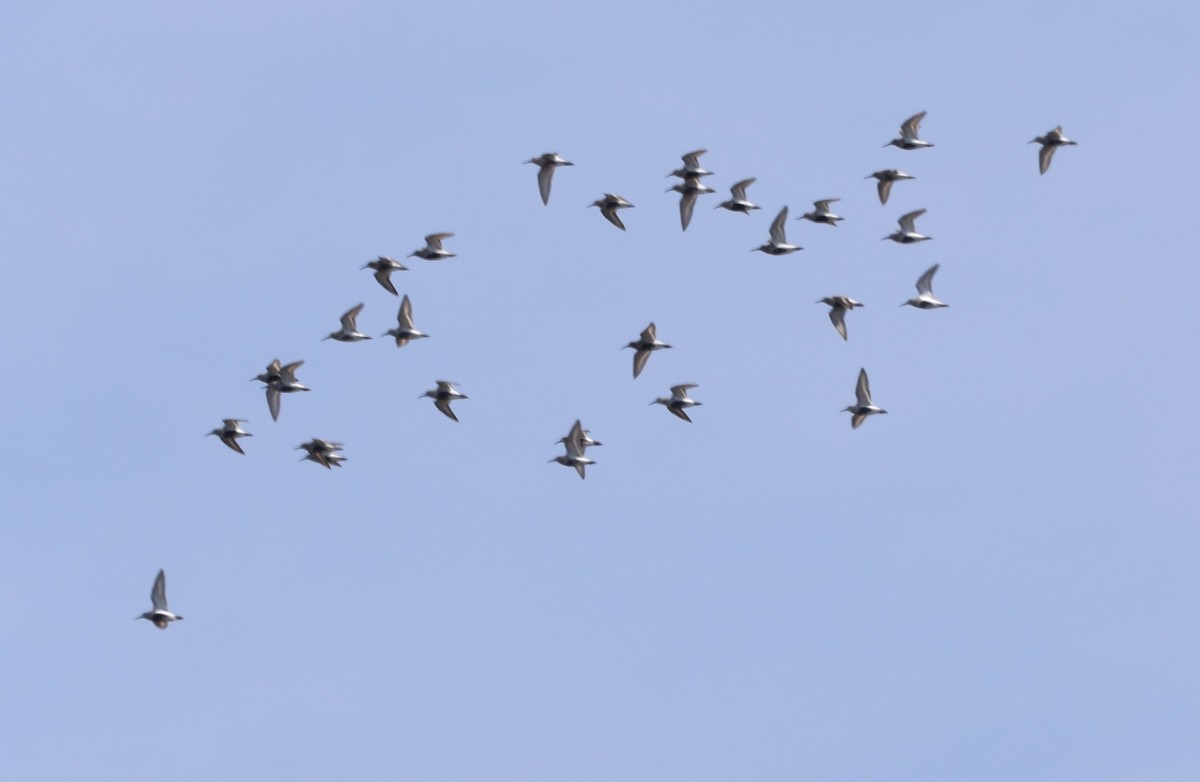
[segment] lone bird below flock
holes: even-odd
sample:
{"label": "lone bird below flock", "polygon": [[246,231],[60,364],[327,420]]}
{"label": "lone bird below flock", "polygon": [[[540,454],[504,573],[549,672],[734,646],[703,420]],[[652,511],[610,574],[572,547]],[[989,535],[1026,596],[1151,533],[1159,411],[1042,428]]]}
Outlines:
{"label": "lone bird below flock", "polygon": [[375,271],[374,277],[383,288],[395,296],[399,295],[390,278],[393,271],[407,271],[408,267],[396,260],[380,255],[376,260],[372,261],[360,268],[365,269],[370,268]]}
{"label": "lone bird below flock", "polygon": [[655,323],[651,322],[641,333],[638,340],[628,343],[624,348],[630,348],[635,350],[633,361],[633,376],[635,380],[644,368],[652,351],[671,348],[671,345],[657,340]]}
{"label": "lone bird below flock", "polygon": [[789,244],[787,240],[785,226],[788,214],[788,207],[784,206],[770,226],[770,242],[754,249],[773,256],[786,255],[804,248]]}
{"label": "lone bird below flock", "polygon": [[682,384],[671,387],[671,398],[658,398],[649,404],[662,404],[674,415],[690,423],[692,422],[685,409],[703,404],[688,397],[688,390],[697,387],[697,384]]}
{"label": "lone bird below flock", "polygon": [[902,244],[911,244],[933,238],[921,234],[915,231],[915,220],[926,213],[926,209],[922,208],[905,214],[898,219],[900,229],[883,238],[883,240],[889,239]]}
{"label": "lone bird below flock", "polygon": [[420,398],[428,397],[435,400],[435,407],[445,415],[456,422],[459,420],[451,408],[451,402],[460,399],[465,399],[469,397],[452,387],[456,384],[451,381],[438,380],[436,389],[426,391]]}
{"label": "lone bird below flock", "polygon": [[615,226],[624,231],[626,229],[618,213],[619,209],[632,208],[635,206],[620,195],[606,193],[603,198],[599,199],[589,206],[599,208],[603,217]]}
{"label": "lone bird below flock", "polygon": [[936,299],[932,293],[932,280],[939,268],[940,264],[935,264],[922,274],[916,284],[918,296],[910,299],[899,306],[911,306],[921,309],[931,309],[948,307],[949,305],[943,303]]}
{"label": "lone bird below flock", "polygon": [[412,339],[427,338],[428,335],[415,329],[413,320],[411,303],[409,297],[404,295],[397,317],[398,323],[397,327],[386,332],[383,336],[391,336],[395,338],[397,347],[405,347]]}
{"label": "lone bird below flock", "polygon": [[175,615],[169,610],[166,596],[165,577],[165,571],[160,569],[154,582],[151,593],[152,605],[152,610],[142,614],[134,619],[147,619],[160,629],[166,629],[170,622],[182,620],[182,616]]}
{"label": "lone bird below flock", "polygon": [[886,205],[889,198],[893,183],[904,180],[915,179],[915,177],[896,169],[885,169],[887,170],[876,171],[864,179],[876,178],[877,183],[878,196],[882,205]]}
{"label": "lone bird below flock", "polygon": [[213,430],[205,436],[215,435],[226,445],[233,450],[244,455],[244,451],[237,440],[242,437],[252,436],[252,434],[241,429],[239,424],[246,421],[243,419],[223,419],[223,427]]}
{"label": "lone bird below flock", "polygon": [[354,342],[372,339],[371,337],[358,331],[356,323],[357,317],[365,306],[361,302],[343,314],[340,319],[341,326],[339,330],[332,332],[322,339],[332,339],[341,342]]}
{"label": "lone bird below flock", "polygon": [[1063,133],[1061,125],[1042,136],[1038,136],[1029,142],[1042,144],[1039,153],[1039,168],[1040,174],[1045,174],[1049,167],[1055,151],[1059,146],[1077,145],[1077,142],[1067,139]]}
{"label": "lone bird below flock", "polygon": [[443,249],[442,242],[443,240],[454,236],[454,233],[440,233],[430,234],[425,237],[426,246],[418,249],[408,255],[408,257],[418,257],[427,260],[433,261],[456,257],[456,254]]}
{"label": "lone bird below flock", "polygon": [[913,150],[922,148],[933,147],[934,145],[919,138],[920,123],[927,114],[924,110],[904,121],[900,129],[900,137],[890,141],[883,146],[894,146],[906,150]]}
{"label": "lone bird below flock", "polygon": [[843,412],[852,412],[852,428],[857,429],[866,419],[870,415],[887,413],[887,411],[873,405],[868,377],[865,369],[860,369],[856,389],[856,404],[846,407]]}
{"label": "lone bird below flock", "polygon": [[531,159],[525,162],[538,165],[539,169],[538,176],[538,183],[540,195],[544,205],[548,205],[551,189],[553,175],[556,168],[563,166],[575,166],[572,162],[565,160],[556,152],[550,152]]}
{"label": "lone bird below flock", "polygon": [[844,340],[848,339],[844,318],[846,311],[865,305],[848,297],[842,296],[830,296],[817,301],[816,303],[824,303],[831,307],[829,317],[836,330]]}

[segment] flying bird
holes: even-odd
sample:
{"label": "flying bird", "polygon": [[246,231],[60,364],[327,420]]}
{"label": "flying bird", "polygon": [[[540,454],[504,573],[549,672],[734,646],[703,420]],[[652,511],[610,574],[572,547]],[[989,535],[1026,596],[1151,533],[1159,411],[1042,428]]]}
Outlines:
{"label": "flying bird", "polygon": [[550,152],[531,159],[525,162],[535,164],[539,167],[538,178],[539,191],[544,205],[548,205],[551,189],[553,175],[556,168],[563,166],[575,166],[572,162],[565,160],[556,152]]}
{"label": "flying bird", "polygon": [[344,448],[343,444],[326,440],[321,438],[314,438],[309,441],[298,446],[296,450],[306,450],[306,456],[302,457],[301,461],[307,460],[312,461],[328,469],[334,466],[341,467],[341,463],[347,459],[339,453]]}
{"label": "flying bird", "polygon": [[870,415],[887,413],[887,411],[873,405],[868,377],[865,369],[860,369],[856,387],[856,404],[846,407],[843,412],[852,412],[852,428],[857,429],[866,419]]}
{"label": "flying bird", "polygon": [[633,378],[637,378],[644,368],[651,353],[656,350],[672,348],[669,344],[656,340],[656,325],[652,321],[641,333],[639,339],[628,343],[624,348],[630,348],[635,350],[633,361]]}
{"label": "flying bird", "polygon": [[848,297],[842,296],[830,296],[817,301],[816,303],[823,303],[830,306],[829,317],[836,330],[844,340],[848,340],[847,332],[844,320],[845,312],[865,305]]}
{"label": "flying bird", "polygon": [[407,257],[418,257],[430,261],[447,259],[452,257],[456,257],[456,254],[443,249],[442,241],[455,235],[452,233],[436,233],[425,236],[426,246],[418,249],[411,253]]}
{"label": "flying bird", "polygon": [[949,305],[943,303],[935,298],[932,292],[932,280],[939,268],[940,264],[935,264],[922,274],[916,284],[918,296],[910,299],[899,306],[911,306],[921,309],[931,309],[948,307]]}
{"label": "flying bird", "polygon": [[237,441],[238,438],[252,436],[252,434],[241,429],[239,424],[247,421],[244,419],[223,419],[223,426],[209,432],[207,436],[216,435],[227,446],[240,454],[244,454],[244,450]]}
{"label": "flying bird", "polygon": [[273,420],[277,421],[280,412],[281,394],[312,390],[296,380],[295,371],[305,363],[301,360],[282,367],[278,359],[274,359],[268,366],[266,372],[262,373],[251,379],[266,383],[266,396],[270,412]]}
{"label": "flying bird", "polygon": [[926,213],[926,209],[922,208],[905,214],[898,219],[900,229],[883,238],[883,240],[889,239],[902,244],[911,244],[933,238],[921,234],[915,231],[915,220]]}
{"label": "flying bird", "polygon": [[364,303],[360,303],[343,314],[340,319],[341,328],[331,333],[322,340],[331,339],[341,342],[355,342],[372,339],[371,337],[358,331],[356,323],[357,317],[364,307]]}
{"label": "flying bird", "polygon": [[587,465],[596,463],[591,459],[584,456],[588,441],[595,445],[599,444],[588,437],[582,427],[580,420],[576,420],[568,435],[560,440],[565,446],[565,454],[554,457],[550,462],[556,462],[565,466],[574,467],[581,479],[586,478],[585,469]]}
{"label": "flying bird", "polygon": [[393,271],[407,271],[408,267],[396,260],[385,256],[379,256],[376,260],[372,261],[360,268],[365,269],[370,268],[375,271],[374,277],[383,288],[394,295],[399,295],[390,278]]}
{"label": "flying bird", "polygon": [[430,336],[415,329],[413,322],[412,309],[409,297],[404,295],[397,317],[398,323],[397,327],[386,332],[383,336],[391,336],[395,338],[397,347],[403,347],[414,339],[425,338]]}
{"label": "flying bird", "polygon": [[591,204],[590,207],[598,207],[605,219],[623,231],[626,230],[624,225],[617,211],[625,208],[632,208],[635,206],[620,195],[606,193],[603,198],[599,199]]}
{"label": "flying bird", "polygon": [[160,629],[166,629],[170,622],[184,619],[169,610],[166,596],[165,575],[164,570],[160,569],[154,582],[151,594],[152,610],[142,614],[134,619],[147,619]]}
{"label": "flying bird", "polygon": [[838,221],[844,220],[844,218],[830,211],[830,204],[841,200],[839,197],[814,201],[814,211],[805,213],[797,219],[805,219],[818,224],[825,224],[836,227]]}
{"label": "flying bird", "polygon": [[785,226],[788,214],[788,207],[784,206],[770,226],[770,242],[754,249],[774,256],[785,255],[803,249],[799,246],[788,244]]}
{"label": "flying bird", "polygon": [[1077,142],[1068,139],[1064,136],[1061,125],[1042,136],[1038,136],[1029,142],[1042,144],[1039,153],[1039,166],[1040,174],[1045,174],[1049,167],[1055,151],[1059,146],[1077,145]]}
{"label": "flying bird", "polygon": [[688,390],[697,387],[697,384],[682,384],[671,387],[671,398],[658,398],[649,404],[662,404],[674,415],[690,423],[692,422],[685,409],[703,404],[688,397]]}
{"label": "flying bird", "polygon": [[451,381],[438,380],[436,389],[426,391],[420,398],[428,397],[434,399],[436,408],[449,418],[457,422],[458,418],[451,408],[451,402],[460,399],[465,399],[469,397],[452,387],[456,384]]}
{"label": "flying bird", "polygon": [[935,146],[919,138],[919,131],[920,123],[927,114],[924,110],[904,121],[900,129],[900,137],[889,142],[883,146],[895,146],[905,150],[912,150]]}
{"label": "flying bird", "polygon": [[671,172],[667,177],[677,177],[682,179],[695,178],[712,175],[713,173],[702,168],[698,162],[699,157],[708,151],[705,149],[700,149],[685,154],[681,156],[684,166]]}
{"label": "flying bird", "polygon": [[915,179],[915,177],[896,169],[878,170],[864,179],[876,178],[877,182],[878,195],[882,205],[886,205],[894,182],[911,179]]}
{"label": "flying bird", "polygon": [[746,195],[746,188],[756,182],[756,178],[753,177],[740,181],[731,186],[731,199],[725,201],[714,208],[724,208],[730,211],[743,213],[748,215],[751,211],[760,209],[761,207],[749,201]]}
{"label": "flying bird", "polygon": [[716,191],[701,183],[699,176],[687,176],[684,181],[669,188],[666,192],[677,192],[681,194],[679,207],[682,230],[686,231],[690,223],[698,195],[703,194],[715,193]]}

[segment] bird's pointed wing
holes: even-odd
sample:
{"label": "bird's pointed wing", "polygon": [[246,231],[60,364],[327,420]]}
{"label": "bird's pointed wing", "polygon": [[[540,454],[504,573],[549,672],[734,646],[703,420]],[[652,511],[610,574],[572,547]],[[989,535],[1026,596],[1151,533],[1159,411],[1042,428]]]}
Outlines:
{"label": "bird's pointed wing", "polygon": [[435,401],[435,407],[445,415],[456,422],[459,420],[453,411],[450,405],[450,400],[445,400],[439,399]]}
{"label": "bird's pointed wing", "polygon": [[691,389],[698,387],[698,384],[690,383],[688,384],[683,384],[671,387],[671,391],[673,396],[682,398],[687,396],[686,392]]}
{"label": "bird's pointed wing", "polygon": [[645,342],[656,342],[656,326],[654,322],[652,322],[640,333],[641,340]]}
{"label": "bird's pointed wing", "polygon": [[695,204],[698,194],[695,190],[689,189],[685,189],[681,196],[680,203],[680,214],[682,230],[686,231],[691,220]]}
{"label": "bird's pointed wing", "polygon": [[685,409],[677,406],[667,405],[667,409],[676,416],[690,423],[692,422]]}
{"label": "bird's pointed wing", "polygon": [[386,290],[394,295],[399,295],[390,277],[391,273],[394,270],[390,268],[383,268],[376,271],[374,276],[378,283]]}
{"label": "bird's pointed wing", "polygon": [[838,306],[833,306],[829,312],[829,317],[835,328],[844,340],[848,340],[846,327],[844,322],[845,308]]}
{"label": "bird's pointed wing", "polygon": [[612,224],[622,230],[626,230],[626,229],[616,209],[606,206],[601,208],[602,215]]}
{"label": "bird's pointed wing", "polygon": [[280,409],[281,394],[279,389],[274,385],[269,385],[266,390],[266,396],[270,413],[274,421],[278,420]]}
{"label": "bird's pointed wing", "polygon": [[919,294],[932,297],[932,280],[934,276],[939,268],[940,264],[935,264],[920,276],[916,284],[916,287]]}
{"label": "bird's pointed wing", "polygon": [[736,183],[731,186],[731,193],[734,199],[739,201],[743,201],[747,200],[746,193],[746,188],[755,182],[757,178],[751,177]]}
{"label": "bird's pointed wing", "polygon": [[1051,144],[1043,144],[1039,150],[1039,172],[1044,175],[1050,166],[1052,158],[1057,147]]}
{"label": "bird's pointed wing", "polygon": [[155,579],[151,594],[152,603],[154,611],[169,611],[166,595],[165,576],[164,570],[160,569]]}
{"label": "bird's pointed wing", "polygon": [[240,454],[244,454],[245,452],[238,442],[236,437],[232,436],[226,435],[221,437],[221,439],[226,445]]}
{"label": "bird's pointed wing", "polygon": [[585,479],[585,463],[580,461],[576,461],[573,466],[579,475],[581,479]]}
{"label": "bird's pointed wing", "polygon": [[345,331],[357,331],[356,324],[356,318],[363,308],[365,304],[361,303],[352,308],[342,315],[340,321],[342,326]]}
{"label": "bird's pointed wing", "polygon": [[698,158],[708,151],[705,149],[700,149],[682,155],[681,158],[686,166],[690,168],[699,168]]}
{"label": "bird's pointed wing", "polygon": [[785,227],[788,213],[788,207],[784,206],[770,226],[770,235],[772,243],[777,244],[786,244],[787,242]]}
{"label": "bird's pointed wing", "polygon": [[886,205],[893,185],[893,180],[884,178],[879,180],[877,187],[879,198],[882,205]]}
{"label": "bird's pointed wing", "polygon": [[554,165],[550,163],[539,163],[538,182],[540,195],[544,205],[548,205],[551,189],[552,179],[554,172]]}
{"label": "bird's pointed wing", "polygon": [[906,233],[915,233],[915,220],[926,212],[926,209],[922,208],[906,214],[900,217],[898,222],[902,231]]}
{"label": "bird's pointed wing", "polygon": [[413,330],[413,322],[411,301],[406,294],[402,300],[398,315],[398,323],[401,329],[408,330]]}
{"label": "bird's pointed wing", "polygon": [[636,379],[643,370],[652,351],[645,349],[637,349],[634,355],[633,362],[633,377]]}
{"label": "bird's pointed wing", "polygon": [[871,406],[871,393],[868,376],[864,368],[861,368],[856,387],[856,397],[860,406]]}
{"label": "bird's pointed wing", "polygon": [[920,125],[927,112],[921,111],[908,119],[901,125],[901,135],[907,138],[918,138]]}
{"label": "bird's pointed wing", "polygon": [[852,421],[852,428],[855,429],[859,428],[866,419],[868,415],[865,413],[858,412],[853,414]]}
{"label": "bird's pointed wing", "polygon": [[447,238],[454,237],[453,233],[444,232],[432,234],[425,237],[427,247],[432,250],[442,250],[442,240]]}

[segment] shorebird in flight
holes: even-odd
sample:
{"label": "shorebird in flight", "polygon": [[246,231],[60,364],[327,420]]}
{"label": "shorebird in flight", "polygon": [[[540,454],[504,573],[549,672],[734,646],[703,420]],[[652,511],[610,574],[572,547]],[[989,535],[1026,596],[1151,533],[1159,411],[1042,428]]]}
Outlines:
{"label": "shorebird in flight", "polygon": [[152,610],[142,614],[134,619],[147,619],[160,629],[166,629],[170,623],[184,618],[169,611],[166,595],[165,576],[164,570],[160,569],[154,582],[151,594]]}
{"label": "shorebird in flight", "polygon": [[565,160],[556,152],[550,152],[531,159],[525,162],[535,164],[539,167],[538,178],[539,191],[544,205],[548,205],[551,189],[553,175],[556,168],[563,166],[575,166],[572,162]]}

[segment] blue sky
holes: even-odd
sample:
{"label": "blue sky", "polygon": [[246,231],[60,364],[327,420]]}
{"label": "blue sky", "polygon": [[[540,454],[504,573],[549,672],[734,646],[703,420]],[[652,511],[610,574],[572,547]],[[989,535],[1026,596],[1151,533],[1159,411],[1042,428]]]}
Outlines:
{"label": "blue sky", "polygon": [[[729,780],[1193,780],[1200,771],[1196,468],[1194,250],[1195,9],[1159,4],[602,4],[201,3],[49,3],[0,10],[0,164],[7,418],[0,566],[5,780]],[[359,267],[379,254],[404,257],[434,231],[454,231],[449,262],[412,261],[394,280],[429,339],[409,345],[321,342],[347,308],[365,302],[359,326],[376,337],[393,326],[398,302]],[[837,196],[838,229],[790,221],[788,238],[807,249],[779,259],[752,252],[783,204],[797,217],[816,199]],[[719,195],[702,197],[685,234],[665,174],[700,146]],[[272,358],[306,361],[298,376],[313,392],[287,396],[274,423],[254,377]],[[602,442],[585,482],[550,460],[576,417]],[[890,411],[852,432],[846,412],[860,366],[869,370],[876,402]],[[165,633],[138,621],[160,566],[179,621]],[[669,344],[634,381],[625,344],[652,320]],[[292,449],[313,436],[345,442],[346,467],[327,473]],[[543,207],[528,158],[549,150],[571,159]],[[1059,124],[1077,141],[1040,177],[1032,138]],[[648,404],[682,382],[699,383],[691,426]],[[900,309],[918,275],[935,262],[942,311]],[[882,149],[903,119],[922,109],[931,150]],[[462,384],[456,425],[419,397],[438,378]],[[836,293],[862,300],[840,341],[816,299]],[[202,435],[226,417],[249,418],[245,457]],[[909,247],[879,241],[916,207],[932,241]],[[733,182],[753,175],[754,216],[713,210]],[[607,191],[633,201],[621,233],[586,206]],[[915,174],[881,207],[867,174],[890,166]]]}

